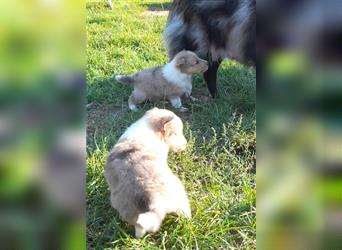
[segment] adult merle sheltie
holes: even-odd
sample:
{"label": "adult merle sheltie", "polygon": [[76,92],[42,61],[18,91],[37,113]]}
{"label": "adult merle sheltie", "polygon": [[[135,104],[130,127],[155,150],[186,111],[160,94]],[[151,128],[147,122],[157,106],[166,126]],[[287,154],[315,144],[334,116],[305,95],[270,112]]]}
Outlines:
{"label": "adult merle sheltie", "polygon": [[164,37],[169,53],[170,60],[182,49],[194,51],[200,57],[209,61],[209,68],[203,75],[212,96],[217,94],[216,80],[218,67],[224,58],[234,59],[246,65],[254,66],[256,61],[256,0],[174,0],[169,13],[168,19],[164,33]]}

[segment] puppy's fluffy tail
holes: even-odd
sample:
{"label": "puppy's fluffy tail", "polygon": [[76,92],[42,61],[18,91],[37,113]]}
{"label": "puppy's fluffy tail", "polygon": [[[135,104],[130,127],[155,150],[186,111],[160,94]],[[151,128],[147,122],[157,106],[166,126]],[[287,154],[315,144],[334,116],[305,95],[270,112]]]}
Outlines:
{"label": "puppy's fluffy tail", "polygon": [[134,83],[134,79],[133,76],[125,75],[119,75],[115,76],[115,79],[120,82],[126,84],[130,84]]}
{"label": "puppy's fluffy tail", "polygon": [[138,225],[148,232],[154,232],[158,231],[161,225],[163,219],[161,215],[160,215],[154,211],[150,211],[145,213],[139,214],[136,224]]}

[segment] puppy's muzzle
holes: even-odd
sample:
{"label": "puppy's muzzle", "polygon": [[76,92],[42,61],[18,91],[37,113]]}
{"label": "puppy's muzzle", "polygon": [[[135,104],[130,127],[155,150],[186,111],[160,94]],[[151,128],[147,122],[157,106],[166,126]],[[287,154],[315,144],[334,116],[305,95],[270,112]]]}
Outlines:
{"label": "puppy's muzzle", "polygon": [[187,146],[187,140],[185,139],[183,139],[182,143],[177,147],[177,151],[175,152],[179,152],[185,150]]}
{"label": "puppy's muzzle", "polygon": [[202,73],[208,70],[208,62],[204,60],[201,60],[202,68]]}

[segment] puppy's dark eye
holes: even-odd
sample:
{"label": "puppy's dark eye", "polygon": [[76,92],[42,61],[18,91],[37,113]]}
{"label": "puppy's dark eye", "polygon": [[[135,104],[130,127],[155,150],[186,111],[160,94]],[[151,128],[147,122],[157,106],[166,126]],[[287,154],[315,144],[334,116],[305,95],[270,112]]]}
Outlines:
{"label": "puppy's dark eye", "polygon": [[198,59],[195,64],[199,64],[199,63]]}

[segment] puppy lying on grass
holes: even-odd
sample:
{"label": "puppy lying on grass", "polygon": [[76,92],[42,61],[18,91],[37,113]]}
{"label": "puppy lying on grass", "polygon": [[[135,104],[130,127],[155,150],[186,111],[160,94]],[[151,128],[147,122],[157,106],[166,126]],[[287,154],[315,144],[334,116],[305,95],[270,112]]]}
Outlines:
{"label": "puppy lying on grass", "polygon": [[133,75],[125,76],[119,75],[115,77],[117,81],[127,84],[131,84],[134,86],[134,90],[129,98],[128,103],[130,110],[138,110],[136,105],[148,100],[154,101],[163,99],[165,100],[169,100],[173,107],[178,108],[182,111],[186,111],[186,108],[182,107],[181,96],[191,97],[192,85],[192,75],[204,72],[208,69],[208,62],[199,58],[196,54],[190,51],[183,50],[176,55],[169,63],[164,66],[161,66],[144,70]]}
{"label": "puppy lying on grass", "polygon": [[183,214],[188,218],[192,217],[189,202],[184,188],[180,180],[171,171],[168,166],[167,161],[168,152],[171,151],[177,152],[185,149],[187,142],[183,134],[183,125],[181,119],[172,112],[164,109],[153,108],[145,113],[143,117],[129,127],[119,139],[118,143],[114,147],[108,157],[105,170],[105,174],[111,193],[111,204],[119,213],[122,219],[135,226],[135,234],[136,238],[140,238],[147,232],[154,232],[158,231],[164,218],[167,213],[175,212],[178,214]]}

